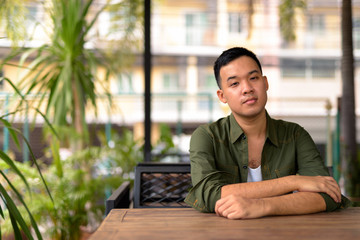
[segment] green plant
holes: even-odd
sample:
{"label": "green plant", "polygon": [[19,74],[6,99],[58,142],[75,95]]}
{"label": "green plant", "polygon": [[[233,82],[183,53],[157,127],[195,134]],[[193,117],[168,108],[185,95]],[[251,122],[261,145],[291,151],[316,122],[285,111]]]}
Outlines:
{"label": "green plant", "polygon": [[[11,221],[11,225],[16,239],[22,239],[21,232],[23,232],[29,239],[33,239],[31,235],[30,228],[31,225],[35,231],[38,238],[41,239],[41,235],[36,223],[27,205],[24,201],[18,189],[13,184],[10,178],[7,178],[6,171],[12,170],[23,182],[25,186],[27,191],[30,192],[30,188],[28,183],[23,174],[14,163],[14,161],[4,152],[0,150],[0,158],[3,160],[4,166],[1,167],[0,173],[5,182],[1,181],[0,186],[0,197],[2,202],[4,205],[3,207],[0,203],[0,214],[3,219],[9,218]],[[11,128],[11,124],[1,117],[0,116],[0,120],[12,133],[14,141],[18,143],[17,137],[13,136],[15,129]],[[27,213],[31,223],[24,221],[24,213],[20,213],[17,205],[22,204]],[[7,211],[7,215],[3,214],[6,209]],[[5,189],[8,185],[10,189]],[[0,227],[0,234],[1,232],[1,225]],[[39,171],[40,175],[42,173]]]}
{"label": "green plant", "polygon": [[1,0],[0,15],[1,16],[0,21],[0,26],[4,27],[8,38],[11,40],[13,47],[16,47],[19,41],[24,39],[26,35],[26,30],[24,24],[23,24],[25,19],[26,13],[25,2],[28,2],[25,0]]}
{"label": "green plant", "polygon": [[[37,223],[45,229],[44,236],[53,239],[69,239],[73,240],[80,239],[83,227],[94,230],[100,223],[104,216],[104,202],[106,198],[106,193],[120,186],[123,181],[130,180],[130,176],[136,164],[142,160],[141,145],[134,140],[131,131],[124,129],[121,135],[113,133],[110,146],[104,138],[101,146],[97,147],[90,147],[74,153],[69,157],[65,159],[54,160],[50,166],[42,166],[45,180],[51,191],[54,201],[53,203],[47,195],[43,186],[39,184],[38,177],[34,168],[29,163],[16,163],[17,168],[23,173],[26,179],[28,179],[30,191],[22,192],[25,202],[30,203],[29,208]],[[12,171],[6,175],[12,178],[13,185],[23,190],[24,184],[19,177],[14,177]],[[60,155],[57,140],[52,140],[55,144],[49,149],[52,155]],[[9,232],[10,226],[10,221],[7,221],[3,229]],[[20,212],[24,212],[23,207]]]}
{"label": "green plant", "polygon": [[[121,135],[112,130],[112,137],[110,141],[107,141],[104,133],[98,133],[98,135],[101,140],[103,146],[102,150],[106,159],[105,164],[102,166],[108,168],[112,174],[121,175],[119,176],[128,178],[127,174],[133,171],[134,167],[140,162],[143,161],[143,145],[139,140],[135,140],[132,131],[126,128],[121,128]],[[116,170],[119,166],[121,169]]]}
{"label": "green plant", "polygon": [[298,10],[303,11],[307,8],[307,4],[306,0],[281,0],[280,4],[279,5],[279,19],[280,29],[281,35],[286,42],[292,42],[297,39],[296,38],[296,33],[295,35],[296,27],[296,11]]}
{"label": "green plant", "polygon": [[[96,115],[96,99],[99,94],[108,95],[110,100],[108,81],[111,72],[119,72],[126,62],[124,57],[119,65],[120,60],[115,60],[114,56],[119,57],[123,51],[126,55],[138,45],[138,39],[131,33],[139,20],[141,1],[135,1],[127,0],[114,4],[107,0],[103,5],[93,4],[95,0],[53,0],[43,2],[45,13],[49,14],[51,31],[48,30],[50,42],[35,48],[28,49],[24,48],[13,52],[6,60],[6,64],[21,56],[18,66],[23,70],[20,75],[19,84],[19,89],[26,95],[34,94],[38,96],[37,107],[46,105],[46,115],[54,125],[63,126],[73,126],[77,134],[82,137],[72,144],[76,149],[81,149],[88,138],[87,125],[85,119],[85,110],[88,106],[93,107]],[[122,17],[123,23],[122,28],[116,28],[111,30],[121,32],[121,37],[110,46],[110,41],[102,41],[103,46],[112,47],[111,50],[89,49],[86,44],[96,45],[96,40],[100,40],[94,28],[99,16],[104,10],[113,12]],[[97,74],[97,70],[101,65],[106,73],[101,77]]]}
{"label": "green plant", "polygon": [[[34,239],[30,232],[31,226],[34,231],[38,239],[43,239],[37,224],[28,206],[24,200],[21,193],[24,191],[29,194],[30,198],[33,197],[30,186],[24,174],[13,159],[4,151],[0,150],[0,162],[1,166],[0,171],[1,178],[3,179],[0,183],[0,223],[2,218],[11,222],[11,226],[14,234],[15,239],[22,239],[22,233],[29,239]],[[35,166],[34,170],[39,183],[43,186],[45,195],[47,196],[51,204],[53,204],[53,200],[47,185],[46,184],[38,163],[32,151],[29,143],[19,130],[13,127],[11,123],[7,120],[9,116],[15,115],[23,110],[20,109],[0,116],[0,128],[7,128],[13,140],[18,147],[20,147],[19,136],[23,139],[29,150],[32,161]],[[23,188],[18,188],[7,174],[10,170],[13,174],[17,176],[23,184]],[[6,81],[17,91],[24,101],[26,101],[10,80],[6,78],[0,79]],[[49,125],[54,134],[56,135],[56,133],[49,123],[45,116],[43,116],[37,109],[33,109],[41,114]],[[1,232],[1,224],[0,227],[0,240],[2,235]]]}

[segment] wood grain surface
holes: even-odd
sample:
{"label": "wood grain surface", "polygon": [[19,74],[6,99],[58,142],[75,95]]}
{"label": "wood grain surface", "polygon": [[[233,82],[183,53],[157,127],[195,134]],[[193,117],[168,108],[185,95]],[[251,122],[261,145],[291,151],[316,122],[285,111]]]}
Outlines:
{"label": "wood grain surface", "polygon": [[360,208],[351,208],[329,213],[321,213],[305,215],[291,216],[282,216],[266,217],[258,219],[242,220],[230,220],[211,214],[201,213],[189,208],[159,208],[155,209],[113,209],[90,239],[95,240],[120,239],[195,239],[199,240],[206,239],[249,239],[253,240],[260,239],[291,239],[324,239],[328,240],[335,239],[360,239]]}

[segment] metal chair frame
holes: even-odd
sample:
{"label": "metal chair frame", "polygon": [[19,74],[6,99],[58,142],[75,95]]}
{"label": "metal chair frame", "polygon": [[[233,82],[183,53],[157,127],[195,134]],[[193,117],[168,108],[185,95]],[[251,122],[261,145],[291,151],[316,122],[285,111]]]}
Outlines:
{"label": "metal chair frame", "polygon": [[126,181],[117,189],[113,193],[106,201],[106,215],[114,208],[129,208],[132,203],[134,208],[154,208],[169,207],[171,208],[190,207],[184,203],[185,196],[191,186],[190,165],[189,163],[175,163],[145,162],[143,163],[139,163],[135,168],[135,175],[134,188],[133,193],[130,189],[130,182]]}
{"label": "metal chair frame", "polygon": [[191,186],[190,165],[189,163],[140,163],[135,169],[134,196],[134,208],[142,208],[175,207],[189,207],[184,202],[185,196]]}

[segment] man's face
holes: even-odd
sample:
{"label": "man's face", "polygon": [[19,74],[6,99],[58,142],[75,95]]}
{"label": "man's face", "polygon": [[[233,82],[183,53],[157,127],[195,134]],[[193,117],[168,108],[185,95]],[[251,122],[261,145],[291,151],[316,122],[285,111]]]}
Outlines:
{"label": "man's face", "polygon": [[257,116],[265,110],[265,106],[267,99],[268,82],[266,77],[262,75],[260,69],[256,63],[251,57],[243,56],[232,61],[220,69],[221,89],[216,92],[219,98],[223,103],[227,103],[235,116],[235,117],[248,118],[252,118]]}

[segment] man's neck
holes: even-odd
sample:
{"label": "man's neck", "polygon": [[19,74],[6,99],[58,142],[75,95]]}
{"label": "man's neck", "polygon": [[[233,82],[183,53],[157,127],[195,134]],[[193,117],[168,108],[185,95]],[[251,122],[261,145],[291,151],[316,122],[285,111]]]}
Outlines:
{"label": "man's neck", "polygon": [[247,136],[248,137],[253,137],[257,138],[260,137],[264,137],[266,133],[266,112],[265,110],[256,116],[251,118],[237,117],[236,120],[244,132]]}

